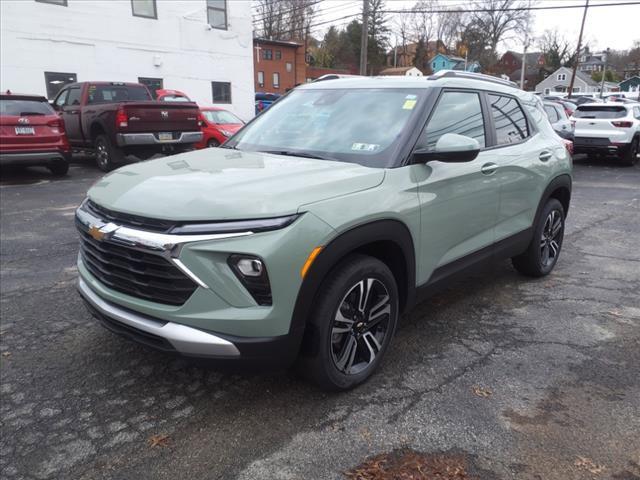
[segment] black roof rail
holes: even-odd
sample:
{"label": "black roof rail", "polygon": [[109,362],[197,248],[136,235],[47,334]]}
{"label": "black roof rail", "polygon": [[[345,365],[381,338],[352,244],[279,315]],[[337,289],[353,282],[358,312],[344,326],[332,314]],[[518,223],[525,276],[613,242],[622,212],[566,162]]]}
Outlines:
{"label": "black roof rail", "polygon": [[518,85],[514,82],[489,75],[471,72],[450,70],[442,70],[427,77],[427,80],[437,80],[443,78],[460,78],[483,81],[518,88]]}

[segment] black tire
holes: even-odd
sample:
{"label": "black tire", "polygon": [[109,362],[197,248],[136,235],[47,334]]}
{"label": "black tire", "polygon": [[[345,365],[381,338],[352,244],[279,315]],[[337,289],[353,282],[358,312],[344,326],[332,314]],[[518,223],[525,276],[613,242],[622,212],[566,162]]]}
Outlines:
{"label": "black tire", "polygon": [[629,148],[625,154],[621,156],[621,160],[624,165],[630,166],[634,166],[638,162],[638,158],[639,144],[640,139],[637,136],[632,142]]}
{"label": "black tire", "polygon": [[68,173],[69,167],[69,163],[64,160],[56,160],[52,162],[47,166],[53,176],[64,176]]}
{"label": "black tire", "polygon": [[[353,388],[367,380],[376,369],[382,360],[396,328],[398,315],[398,289],[393,274],[383,262],[365,255],[351,255],[332,270],[322,284],[314,305],[312,316],[309,321],[310,337],[299,364],[302,373],[324,389],[331,391],[343,391]],[[355,303],[360,304],[366,290],[364,308],[359,308]]]}
{"label": "black tire", "polygon": [[101,134],[96,137],[94,142],[94,146],[96,153],[96,161],[97,165],[102,171],[107,172],[111,171],[124,161],[124,153],[117,146],[113,145],[108,136]]}
{"label": "black tire", "polygon": [[541,277],[550,273],[556,265],[562,247],[564,232],[565,213],[562,204],[556,198],[551,198],[546,203],[535,226],[532,240],[526,251],[522,254],[512,258],[512,263],[516,270],[525,275],[536,277]]}
{"label": "black tire", "polygon": [[220,143],[215,139],[210,139],[207,143],[207,148],[212,148],[219,147],[220,145]]}

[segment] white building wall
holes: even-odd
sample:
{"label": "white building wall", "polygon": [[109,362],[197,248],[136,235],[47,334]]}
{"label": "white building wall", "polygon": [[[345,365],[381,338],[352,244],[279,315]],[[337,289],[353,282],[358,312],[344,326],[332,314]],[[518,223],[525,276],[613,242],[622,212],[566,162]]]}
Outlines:
{"label": "white building wall", "polygon": [[251,7],[248,0],[227,0],[228,30],[212,29],[207,23],[206,0],[157,0],[157,19],[132,16],[131,0],[68,0],[67,7],[28,0],[0,0],[0,91],[46,94],[45,71],[75,73],[79,81],[120,81],[137,82],[139,77],[162,78],[164,88],[182,90],[201,105],[212,105],[211,81],[231,82],[232,104],[219,105],[247,120],[254,116],[254,98]]}

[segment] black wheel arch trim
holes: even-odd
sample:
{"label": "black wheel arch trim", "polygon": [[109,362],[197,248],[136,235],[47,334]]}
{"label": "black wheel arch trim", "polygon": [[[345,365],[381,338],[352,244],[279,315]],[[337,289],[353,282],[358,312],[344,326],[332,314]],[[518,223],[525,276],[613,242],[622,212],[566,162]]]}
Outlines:
{"label": "black wheel arch trim", "polygon": [[[332,268],[348,255],[376,242],[392,242],[401,250],[404,257],[405,276],[406,290],[401,297],[400,312],[404,311],[414,303],[416,286],[416,269],[415,250],[413,238],[407,226],[399,220],[385,219],[355,226],[340,234],[325,246],[315,260],[307,273],[298,293],[291,322],[290,333],[297,332],[304,330],[311,312],[316,295],[322,283]],[[399,291],[402,286],[398,285]]]}
{"label": "black wheel arch trim", "polygon": [[556,190],[563,188],[567,190],[569,195],[566,201],[566,205],[563,204],[565,217],[567,217],[569,208],[572,190],[572,179],[570,175],[566,173],[564,173],[553,178],[546,187],[542,195],[536,211],[533,225],[535,226],[539,219],[542,210],[549,199]]}

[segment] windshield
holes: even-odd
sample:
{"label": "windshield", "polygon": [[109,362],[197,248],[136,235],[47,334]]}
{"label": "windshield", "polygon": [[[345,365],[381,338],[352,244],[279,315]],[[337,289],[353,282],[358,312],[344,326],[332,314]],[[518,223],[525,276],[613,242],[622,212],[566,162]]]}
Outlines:
{"label": "windshield", "polygon": [[573,115],[575,118],[598,119],[608,119],[625,117],[627,113],[625,107],[619,106],[579,106]]}
{"label": "windshield", "polygon": [[46,101],[30,100],[18,100],[0,99],[0,115],[7,115],[23,116],[36,115],[51,115],[55,113],[51,106]]}
{"label": "windshield", "polygon": [[202,112],[207,121],[214,124],[242,124],[242,121],[240,119],[230,112],[222,110],[218,111],[204,111]]}
{"label": "windshield", "polygon": [[282,152],[286,154],[298,153],[320,157],[326,159],[357,163],[373,167],[387,167],[393,165],[400,138],[407,131],[406,127],[415,115],[426,93],[426,89],[299,89],[291,92],[273,105],[229,141],[226,146],[246,151]]}

